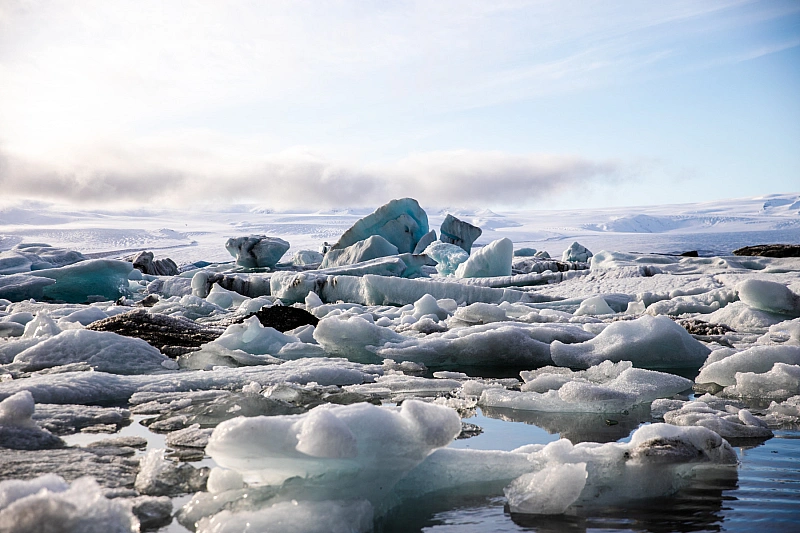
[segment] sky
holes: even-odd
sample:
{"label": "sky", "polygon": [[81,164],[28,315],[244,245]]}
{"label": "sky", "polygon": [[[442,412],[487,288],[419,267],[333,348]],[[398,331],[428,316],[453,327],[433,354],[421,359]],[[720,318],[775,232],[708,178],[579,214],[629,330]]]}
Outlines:
{"label": "sky", "polygon": [[548,209],[684,203],[800,191],[800,1],[662,0],[656,2],[608,0],[233,1],[0,0],[0,203],[42,201],[83,206],[188,206],[245,202],[278,209],[377,206],[393,198],[412,196],[424,205]]}

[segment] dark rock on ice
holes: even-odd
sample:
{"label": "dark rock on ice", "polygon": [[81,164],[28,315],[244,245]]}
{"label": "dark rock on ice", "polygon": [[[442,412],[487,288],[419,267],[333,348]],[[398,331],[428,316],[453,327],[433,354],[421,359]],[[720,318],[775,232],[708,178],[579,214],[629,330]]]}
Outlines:
{"label": "dark rock on ice", "polygon": [[170,357],[175,357],[199,348],[202,344],[215,340],[223,331],[201,325],[188,319],[172,317],[167,315],[150,313],[143,309],[139,309],[117,315],[91,323],[86,329],[97,331],[110,331],[124,336],[142,339]]}
{"label": "dark rock on ice", "polygon": [[145,274],[163,276],[173,276],[180,273],[178,266],[173,260],[169,258],[159,259],[155,260],[153,252],[143,251],[124,259],[132,262],[134,268]]}
{"label": "dark rock on ice", "polygon": [[758,256],[779,258],[794,257],[800,257],[800,245],[786,244],[769,244],[765,245],[757,245],[744,247],[733,251],[733,255],[740,256]]}
{"label": "dark rock on ice", "polygon": [[724,324],[713,324],[697,319],[685,319],[676,321],[682,326],[691,334],[704,336],[721,335],[734,331],[733,329]]}
{"label": "dark rock on ice", "polygon": [[427,215],[416,200],[409,198],[395,199],[384,205],[371,214],[359,220],[341,236],[338,242],[332,245],[330,249],[341,249],[352,245],[373,235],[380,235],[396,247],[401,254],[413,252],[417,244],[429,230]]}
{"label": "dark rock on ice", "polygon": [[265,235],[252,235],[245,237],[229,238],[225,245],[230,254],[236,258],[237,265],[248,268],[254,268],[265,267],[270,268],[274,267],[289,248],[290,244],[286,241],[282,239],[274,237],[268,237]]}
{"label": "dark rock on ice", "polygon": [[457,245],[469,253],[474,242],[482,234],[482,230],[478,227],[474,226],[455,217],[448,213],[440,228],[440,240],[443,242]]}
{"label": "dark rock on ice", "polygon": [[[262,325],[266,327],[271,327],[281,332],[285,332],[301,326],[308,325],[316,326],[320,320],[314,315],[303,309],[291,306],[272,305],[274,306],[264,307],[254,314],[259,320]],[[241,322],[253,314],[243,318],[238,322]]]}

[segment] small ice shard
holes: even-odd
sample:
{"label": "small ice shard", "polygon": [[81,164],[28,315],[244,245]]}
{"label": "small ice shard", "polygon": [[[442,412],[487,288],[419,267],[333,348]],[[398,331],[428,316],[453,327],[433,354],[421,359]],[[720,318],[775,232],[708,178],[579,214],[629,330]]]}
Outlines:
{"label": "small ice shard", "polygon": [[631,360],[635,366],[663,368],[700,367],[711,350],[695,339],[682,327],[666,317],[645,315],[635,320],[613,322],[594,338],[580,344],[566,344],[556,341],[551,344],[551,356],[556,365],[577,368],[587,368],[604,360],[616,361]]}
{"label": "small ice shard", "polygon": [[60,300],[70,303],[83,303],[88,301],[115,300],[128,294],[128,277],[132,269],[132,264],[127,262],[107,259],[92,259],[57,268],[33,271],[30,275],[55,280],[55,284],[47,285],[43,290],[43,296],[53,300]]}
{"label": "small ice shard", "polygon": [[534,473],[525,474],[514,480],[504,491],[512,513],[552,515],[561,514],[573,503],[577,500],[586,484],[587,476],[586,463],[567,463],[548,467]]}
{"label": "small ice shard", "polygon": [[480,228],[459,219],[448,213],[441,225],[440,231],[441,235],[440,240],[444,243],[450,243],[458,246],[469,254],[473,244],[482,233]]}
{"label": "small ice shard", "polygon": [[275,266],[284,254],[289,249],[290,245],[287,241],[276,237],[268,237],[265,235],[252,235],[245,237],[230,238],[226,243],[225,247],[232,256],[236,258],[237,265],[249,268],[266,267],[271,268]]}
{"label": "small ice shard", "polygon": [[347,247],[330,249],[325,255],[320,265],[320,269],[346,265],[351,265],[378,258],[397,255],[400,253],[396,246],[380,235],[373,235],[363,240],[359,241]]}
{"label": "small ice shard", "polygon": [[735,286],[741,300],[748,305],[753,308],[772,313],[793,316],[800,316],[800,294],[796,294],[783,284],[759,279],[746,279]]}
{"label": "small ice shard", "polygon": [[455,276],[462,278],[476,278],[502,276],[511,276],[511,265],[513,257],[513,244],[511,240],[507,238],[503,238],[492,242],[473,253],[465,262],[460,264],[456,270]]}
{"label": "small ice shard", "polygon": [[82,362],[86,362],[98,371],[120,374],[136,374],[163,371],[166,367],[162,364],[172,361],[143,340],[121,336],[111,332],[101,332],[83,329],[64,331],[33,346],[16,355],[13,362],[18,363],[27,371],[35,371],[56,366]]}
{"label": "small ice shard", "polygon": [[172,496],[204,490],[209,473],[209,469],[205,467],[197,469],[187,463],[177,463],[164,457],[164,449],[153,449],[141,458],[141,466],[135,481],[135,487],[141,494],[153,496]]}
{"label": "small ice shard", "polygon": [[458,266],[469,259],[469,254],[459,247],[453,244],[445,243],[439,241],[435,241],[428,245],[423,252],[426,255],[437,262],[436,269],[441,276],[453,276]]}
{"label": "small ice shard", "polygon": [[0,501],[6,505],[0,505],[0,530],[7,533],[55,532],[108,533],[138,533],[140,524],[127,505],[121,501],[107,499],[96,481],[88,476],[75,480],[68,489],[63,480],[55,476],[46,476],[28,481],[13,480],[0,482]]}
{"label": "small ice shard", "polygon": [[32,419],[35,408],[33,397],[29,391],[21,391],[5,399],[0,402],[0,448],[24,450],[34,450],[60,448],[65,445],[63,441],[46,430],[38,426]]}
{"label": "small ice shard", "polygon": [[333,496],[345,493],[350,497],[381,500],[399,479],[425,459],[434,449],[447,445],[461,430],[460,418],[454,410],[414,400],[407,400],[398,408],[387,408],[361,403],[344,406],[322,405],[303,415],[238,418],[221,423],[214,431],[206,451],[220,466],[241,471],[245,480],[276,485],[294,476],[312,479],[319,494]]}
{"label": "small ice shard", "polygon": [[590,297],[583,301],[579,307],[573,314],[577,316],[586,315],[603,315],[614,314],[614,312],[602,296],[596,296],[594,297]]}
{"label": "small ice shard", "polygon": [[427,214],[419,205],[417,201],[411,198],[395,199],[384,205],[371,214],[359,220],[341,236],[337,243],[331,245],[331,250],[345,248],[374,235],[379,235],[398,248],[399,253],[409,253],[413,252],[418,242],[429,230]]}
{"label": "small ice shard", "polygon": [[588,249],[577,242],[573,242],[571,246],[562,253],[562,261],[579,262],[588,262],[593,255]]}

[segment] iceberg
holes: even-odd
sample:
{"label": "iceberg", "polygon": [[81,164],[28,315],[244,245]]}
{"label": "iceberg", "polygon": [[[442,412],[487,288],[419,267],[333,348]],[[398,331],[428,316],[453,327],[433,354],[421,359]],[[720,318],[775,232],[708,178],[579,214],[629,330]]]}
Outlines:
{"label": "iceberg", "polygon": [[458,266],[469,259],[469,254],[457,245],[436,241],[429,244],[422,253],[436,261],[436,269],[440,276],[450,276],[454,275]]}
{"label": "iceberg", "polygon": [[342,249],[375,235],[381,236],[398,249],[399,253],[409,253],[413,252],[417,244],[429,231],[427,214],[419,205],[417,201],[411,198],[404,198],[392,200],[379,208],[371,214],[359,220],[339,238],[338,242],[331,246],[331,250]]}
{"label": "iceberg", "polygon": [[511,265],[513,257],[513,244],[511,240],[507,238],[503,238],[492,242],[473,253],[466,261],[458,265],[454,276],[462,278],[483,278],[488,277],[507,276],[511,276]]}
{"label": "iceberg", "polygon": [[763,311],[795,317],[800,315],[800,294],[796,294],[783,284],[759,279],[746,279],[735,286],[741,301],[753,308]]}
{"label": "iceberg", "polygon": [[397,247],[380,235],[373,235],[365,239],[343,248],[333,248],[326,253],[320,265],[320,269],[326,269],[330,267],[334,267],[359,263],[382,257],[398,255],[400,253]]}
{"label": "iceberg", "polygon": [[468,255],[471,251],[472,246],[482,233],[482,229],[459,219],[448,213],[441,225],[440,231],[441,235],[440,239],[443,243],[447,243],[456,245],[463,249]]}
{"label": "iceberg", "polygon": [[116,300],[121,297],[128,295],[128,278],[133,268],[130,262],[106,259],[92,259],[57,268],[32,271],[30,275],[55,280],[55,284],[49,284],[43,287],[43,298],[63,301],[69,303],[83,303],[89,301]]}
{"label": "iceberg", "polygon": [[577,242],[573,242],[568,249],[564,250],[561,260],[565,262],[581,262],[586,263],[594,255],[588,249]]}

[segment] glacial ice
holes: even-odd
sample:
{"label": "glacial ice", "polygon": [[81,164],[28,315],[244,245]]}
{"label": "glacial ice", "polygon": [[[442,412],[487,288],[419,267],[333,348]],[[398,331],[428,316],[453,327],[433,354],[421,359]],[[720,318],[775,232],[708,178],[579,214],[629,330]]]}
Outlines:
{"label": "glacial ice", "polygon": [[448,213],[440,226],[441,242],[457,245],[461,248],[468,254],[471,252],[472,245],[482,233],[481,229],[457,218]]}
{"label": "glacial ice", "polygon": [[723,387],[736,384],[736,374],[746,372],[759,374],[764,373],[772,369],[775,363],[785,363],[791,365],[800,365],[800,346],[766,345],[768,346],[755,346],[733,354],[723,359],[706,364],[701,370],[695,381],[699,383],[715,383]]}
{"label": "glacial ice", "polygon": [[553,515],[562,513],[578,499],[586,484],[588,474],[586,468],[586,463],[566,463],[547,467],[537,472],[523,475],[515,479],[504,491],[512,513]]}
{"label": "glacial ice", "polygon": [[225,247],[232,256],[236,258],[236,264],[243,267],[250,268],[266,267],[270,268],[274,267],[290,247],[290,244],[285,240],[275,237],[268,237],[265,235],[250,235],[250,236],[231,238],[225,243]]}
{"label": "glacial ice", "polygon": [[431,243],[424,249],[423,253],[435,261],[436,261],[436,269],[440,276],[450,276],[454,275],[458,266],[469,259],[469,254],[460,247],[453,244],[436,241]]}
{"label": "glacial ice", "polygon": [[85,362],[98,371],[119,374],[151,373],[175,368],[174,362],[142,340],[122,336],[109,332],[101,332],[82,329],[63,331],[15,355],[14,362],[28,372],[66,364]]}
{"label": "glacial ice", "polygon": [[551,345],[551,356],[556,365],[577,368],[587,368],[604,360],[616,361],[629,360],[639,367],[659,368],[701,367],[711,350],[688,334],[685,329],[666,317],[645,315],[635,320],[613,322],[594,338],[582,343],[570,344],[554,341]]}
{"label": "glacial ice", "polygon": [[741,301],[753,308],[767,312],[795,317],[800,315],[800,294],[796,294],[783,284],[759,279],[746,279],[735,286]]}
{"label": "glacial ice", "polygon": [[353,499],[380,500],[399,479],[420,463],[435,449],[446,445],[460,432],[461,424],[458,415],[450,409],[409,399],[398,410],[361,403],[345,406],[322,405],[303,415],[243,418],[226,421],[214,430],[206,451],[220,466],[240,471],[246,481],[276,485],[296,476],[313,480],[312,491],[328,499],[344,493]]}
{"label": "glacial ice", "polygon": [[326,269],[332,267],[355,264],[378,258],[397,255],[400,253],[397,247],[380,235],[373,235],[346,247],[330,249],[325,255],[320,265],[320,269]]}
{"label": "glacial ice", "polygon": [[380,207],[373,213],[357,221],[351,228],[344,232],[337,242],[331,246],[331,250],[345,248],[374,235],[379,235],[398,248],[399,253],[409,253],[413,252],[418,242],[429,230],[427,213],[419,206],[417,201],[411,198],[395,199]]}
{"label": "glacial ice", "polygon": [[564,250],[561,261],[582,262],[588,262],[593,255],[588,249],[577,242],[573,242],[568,249]]}
{"label": "glacial ice", "polygon": [[32,271],[30,275],[55,280],[54,284],[43,287],[43,297],[53,300],[59,300],[71,303],[83,303],[89,301],[109,300],[113,301],[128,294],[128,277],[133,268],[130,262],[106,259],[92,259],[57,268]]}
{"label": "glacial ice", "polygon": [[0,252],[0,275],[18,274],[38,270],[60,267],[82,261],[86,259],[81,252],[54,247],[46,244],[36,243],[23,243],[15,246],[9,250]]}
{"label": "glacial ice", "polygon": [[511,276],[511,265],[513,257],[513,244],[511,240],[507,238],[503,238],[492,242],[472,253],[466,261],[458,265],[454,276],[462,278],[480,278],[502,276]]}

